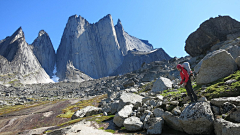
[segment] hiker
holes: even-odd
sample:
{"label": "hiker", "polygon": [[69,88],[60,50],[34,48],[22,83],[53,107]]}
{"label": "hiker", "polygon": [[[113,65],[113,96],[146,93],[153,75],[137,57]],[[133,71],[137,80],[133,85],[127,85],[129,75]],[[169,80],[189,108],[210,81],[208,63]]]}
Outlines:
{"label": "hiker", "polygon": [[181,79],[182,79],[179,85],[182,85],[183,84],[186,89],[187,93],[191,100],[191,103],[197,102],[197,97],[192,88],[192,86],[190,76],[191,73],[187,73],[189,72],[180,64],[178,64],[177,67],[177,69],[180,73]]}

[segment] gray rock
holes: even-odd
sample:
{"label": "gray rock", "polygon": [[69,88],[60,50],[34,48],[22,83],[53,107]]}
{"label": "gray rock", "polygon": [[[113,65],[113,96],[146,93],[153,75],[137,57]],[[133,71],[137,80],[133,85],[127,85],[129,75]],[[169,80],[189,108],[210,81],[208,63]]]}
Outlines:
{"label": "gray rock", "polygon": [[236,64],[237,62],[238,67],[240,67],[240,56],[238,56],[235,60]]}
{"label": "gray rock", "polygon": [[49,76],[53,76],[54,75],[53,73],[54,67],[56,63],[56,54],[49,36],[44,30],[41,30],[38,35],[38,36],[31,45],[32,45],[32,49],[34,54],[37,58],[41,65]]}
{"label": "gray rock", "polygon": [[72,62],[70,61],[68,61],[66,71],[66,76],[65,80],[67,80],[69,82],[80,82],[78,83],[85,81],[92,80],[92,78],[82,72],[74,67]]}
{"label": "gray rock", "polygon": [[234,111],[231,113],[230,114],[230,119],[234,121],[235,122],[236,122],[240,123],[240,106],[237,106],[236,109],[236,111]]}
{"label": "gray rock", "polygon": [[234,60],[239,56],[240,56],[240,47],[236,45],[232,45],[234,46],[230,46],[229,48],[225,49],[230,53]]}
{"label": "gray rock", "polygon": [[233,109],[237,107],[233,104],[228,102],[225,102],[220,108],[220,110],[221,114],[225,114],[229,112]]}
{"label": "gray rock", "polygon": [[147,134],[161,134],[162,133],[163,123],[164,125],[164,120],[160,117],[155,117],[157,118],[153,118],[149,119],[150,126],[149,127],[147,130]]}
{"label": "gray rock", "polygon": [[226,102],[228,102],[233,104],[237,106],[240,106],[240,96],[236,97],[227,97],[215,98],[211,99],[210,103],[211,102],[213,105],[220,107],[221,106]]}
{"label": "gray rock", "polygon": [[126,129],[126,130],[131,131],[138,131],[142,129],[143,125],[143,124],[138,117],[133,116],[131,117],[130,117],[126,119],[125,119],[123,124]]}
{"label": "gray rock", "polygon": [[237,70],[237,65],[230,54],[224,50],[219,50],[215,51],[206,55],[200,63],[202,62],[201,67],[197,76],[196,80],[197,84],[205,84],[210,83],[216,80],[227,76],[233,73]]}
{"label": "gray rock", "polygon": [[0,42],[0,75],[3,75],[1,79],[6,83],[7,83],[11,82],[12,84],[17,83],[27,84],[40,83],[48,83],[53,82],[45,71],[41,66],[41,65],[34,54],[30,46],[26,43],[24,34],[21,27],[11,35],[13,36],[8,37]]}
{"label": "gray rock", "polygon": [[181,124],[180,124],[184,131],[189,134],[210,134],[213,130],[213,125],[214,119],[213,114],[211,110],[210,104],[206,102],[196,102],[198,103],[191,104],[185,108],[185,110],[181,113],[180,118],[179,120]]}
{"label": "gray rock", "polygon": [[118,101],[113,101],[115,102],[111,103],[111,114],[115,114],[117,111],[119,104],[119,100],[116,100]]}
{"label": "gray rock", "polygon": [[215,115],[219,115],[220,113],[220,108],[216,106],[211,106],[212,108],[212,110]]}
{"label": "gray rock", "polygon": [[207,102],[207,98],[206,97],[202,97],[197,100],[200,102]]}
{"label": "gray rock", "polygon": [[129,93],[123,92],[120,97],[119,106],[118,107],[118,111],[122,109],[125,105],[132,104],[134,105],[138,102],[142,102],[143,97],[139,95],[133,93]]}
{"label": "gray rock", "polygon": [[216,135],[236,135],[240,133],[240,124],[238,123],[234,123],[227,121],[223,119],[215,119],[214,124],[214,131]]}
{"label": "gray rock", "polygon": [[164,90],[171,89],[172,87],[172,83],[170,79],[162,77],[160,77],[160,79],[159,77],[153,85],[153,87],[151,91],[156,93],[160,92]]}
{"label": "gray rock", "polygon": [[123,107],[114,117],[113,121],[118,127],[122,127],[125,119],[128,118],[133,111],[132,112],[133,106],[134,105],[127,105]]}
{"label": "gray rock", "polygon": [[178,116],[180,116],[181,112],[180,107],[178,106],[176,107],[171,111],[173,115]]}
{"label": "gray rock", "polygon": [[71,118],[72,120],[84,117],[85,116],[89,116],[101,113],[103,111],[101,110],[103,109],[92,106],[88,106],[84,108],[77,111],[73,114]]}
{"label": "gray rock", "polygon": [[189,35],[189,36],[186,41],[185,49],[187,53],[194,57],[199,55],[204,54],[215,44],[221,41],[223,41],[227,40],[227,35],[234,33],[238,33],[240,30],[240,23],[237,21],[228,16],[221,16],[214,18],[210,18],[210,19],[202,23],[198,29],[196,31]]}

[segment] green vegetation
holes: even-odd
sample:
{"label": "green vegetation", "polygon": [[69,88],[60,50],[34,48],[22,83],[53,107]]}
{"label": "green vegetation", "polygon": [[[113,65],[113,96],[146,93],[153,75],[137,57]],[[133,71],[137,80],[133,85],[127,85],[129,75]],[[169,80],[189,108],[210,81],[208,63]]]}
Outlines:
{"label": "green vegetation", "polygon": [[152,86],[153,86],[153,83],[157,80],[154,80],[140,87],[140,89],[138,93],[139,95],[139,93],[151,90],[152,89],[146,90],[147,87]]}
{"label": "green vegetation", "polygon": [[[101,113],[100,117],[98,117],[96,116],[88,120],[89,121],[94,121],[98,123],[99,124],[106,120],[111,119],[116,115],[103,116]],[[99,116],[99,115],[98,114],[98,116]]]}
{"label": "green vegetation", "polygon": [[108,132],[113,133],[114,135],[115,131],[116,130],[108,129],[104,131]]}
{"label": "green vegetation", "polygon": [[15,79],[7,83],[12,84],[14,83],[19,80]]}
{"label": "green vegetation", "polygon": [[71,105],[64,109],[62,111],[63,114],[58,115],[57,117],[66,118],[71,118],[74,113],[78,110],[83,108],[87,106],[96,106],[96,107],[100,104],[98,103],[102,101],[101,100],[107,97],[107,94],[99,96],[98,96],[88,100],[83,100],[73,105]]}

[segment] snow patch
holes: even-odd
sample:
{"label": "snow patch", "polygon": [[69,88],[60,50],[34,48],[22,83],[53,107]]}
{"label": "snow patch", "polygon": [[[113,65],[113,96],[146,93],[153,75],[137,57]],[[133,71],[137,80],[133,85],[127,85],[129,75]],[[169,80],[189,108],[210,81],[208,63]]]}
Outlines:
{"label": "snow patch", "polygon": [[56,76],[56,72],[57,72],[56,68],[56,64],[55,63],[53,74],[54,74],[51,79],[55,82],[59,82],[59,77]]}

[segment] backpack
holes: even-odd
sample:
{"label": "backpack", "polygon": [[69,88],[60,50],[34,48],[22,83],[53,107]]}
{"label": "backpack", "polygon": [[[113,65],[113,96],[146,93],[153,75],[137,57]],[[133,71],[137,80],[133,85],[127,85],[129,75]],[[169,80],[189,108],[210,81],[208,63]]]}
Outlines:
{"label": "backpack", "polygon": [[191,70],[189,62],[184,62],[182,65],[186,70],[190,76],[191,73]]}

